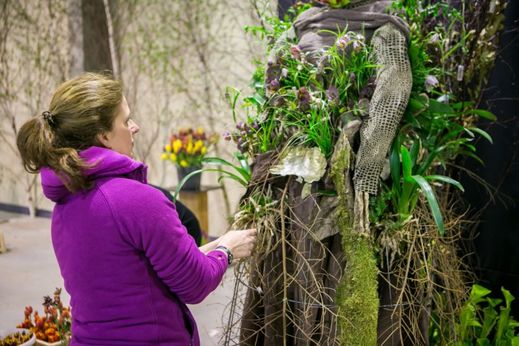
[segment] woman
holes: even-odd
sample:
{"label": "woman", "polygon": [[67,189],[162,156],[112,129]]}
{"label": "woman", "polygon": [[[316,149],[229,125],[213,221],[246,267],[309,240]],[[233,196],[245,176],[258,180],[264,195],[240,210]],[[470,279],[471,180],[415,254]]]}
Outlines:
{"label": "woman", "polygon": [[59,86],[52,98],[49,110],[25,123],[18,134],[17,143],[26,170],[32,173],[40,172],[45,196],[55,202],[52,220],[52,242],[64,281],[71,298],[73,320],[71,345],[200,345],[195,322],[186,305],[199,303],[216,288],[233,256],[236,260],[250,255],[256,236],[255,230],[230,231],[217,240],[198,249],[180,222],[174,206],[161,192],[146,184],[146,165],[132,159],[133,137],[140,129],[132,118],[120,82],[99,74],[86,73]]}

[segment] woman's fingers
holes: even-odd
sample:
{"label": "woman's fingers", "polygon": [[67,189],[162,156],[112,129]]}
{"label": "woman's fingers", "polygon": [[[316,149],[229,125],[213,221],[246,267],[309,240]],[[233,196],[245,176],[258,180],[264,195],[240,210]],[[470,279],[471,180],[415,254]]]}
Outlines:
{"label": "woman's fingers", "polygon": [[253,228],[252,229],[238,230],[230,231],[221,237],[219,244],[228,247],[232,251],[234,258],[238,259],[250,256],[254,247],[256,241],[257,235],[257,229]]}

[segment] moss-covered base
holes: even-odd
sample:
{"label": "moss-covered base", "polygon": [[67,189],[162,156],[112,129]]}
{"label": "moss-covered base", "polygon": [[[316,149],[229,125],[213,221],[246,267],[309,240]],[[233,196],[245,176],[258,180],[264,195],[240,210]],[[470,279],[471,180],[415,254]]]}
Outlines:
{"label": "moss-covered base", "polygon": [[377,282],[378,270],[371,243],[371,238],[367,235],[353,231],[353,219],[351,215],[353,211],[348,207],[351,203],[353,196],[348,174],[351,157],[351,150],[347,137],[342,135],[336,146],[332,161],[331,175],[334,181],[340,201],[336,216],[337,222],[341,230],[342,242],[346,265],[337,294],[336,300],[339,307],[339,321],[340,341],[341,345],[376,345],[377,339],[377,323],[379,302],[377,288]]}
{"label": "moss-covered base", "polygon": [[379,302],[377,290],[377,279],[378,271],[369,238],[363,236],[351,234],[343,227],[343,247],[346,259],[346,268],[337,293],[337,300],[339,307],[340,345],[376,345],[377,335],[377,323]]}

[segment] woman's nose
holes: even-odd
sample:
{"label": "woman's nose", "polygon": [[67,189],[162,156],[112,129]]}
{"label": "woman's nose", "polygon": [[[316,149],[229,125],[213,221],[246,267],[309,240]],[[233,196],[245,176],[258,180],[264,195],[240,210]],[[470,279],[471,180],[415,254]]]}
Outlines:
{"label": "woman's nose", "polygon": [[131,120],[130,125],[130,129],[133,135],[134,134],[135,134],[139,132],[140,128],[136,123],[135,121]]}

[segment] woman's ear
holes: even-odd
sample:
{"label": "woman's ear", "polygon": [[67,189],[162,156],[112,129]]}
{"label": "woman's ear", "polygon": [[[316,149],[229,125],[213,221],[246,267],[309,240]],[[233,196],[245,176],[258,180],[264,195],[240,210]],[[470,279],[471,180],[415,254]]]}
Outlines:
{"label": "woman's ear", "polygon": [[110,137],[110,133],[108,132],[102,132],[97,135],[96,138],[99,143],[100,144],[104,147],[110,149],[111,149],[111,145],[110,147],[111,142]]}

